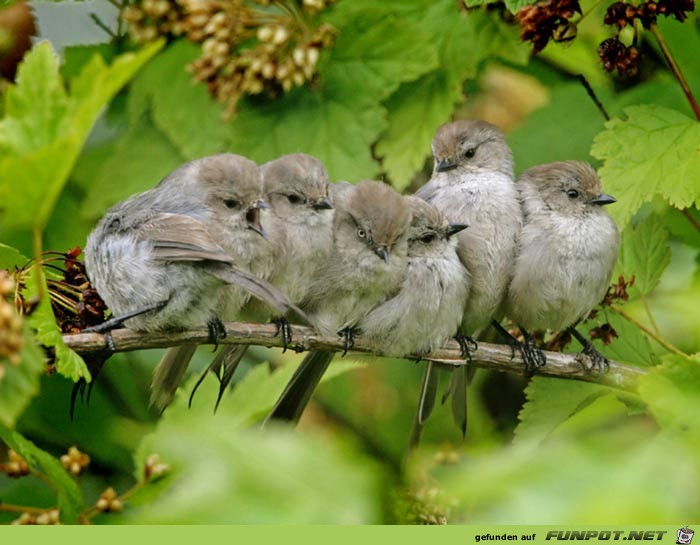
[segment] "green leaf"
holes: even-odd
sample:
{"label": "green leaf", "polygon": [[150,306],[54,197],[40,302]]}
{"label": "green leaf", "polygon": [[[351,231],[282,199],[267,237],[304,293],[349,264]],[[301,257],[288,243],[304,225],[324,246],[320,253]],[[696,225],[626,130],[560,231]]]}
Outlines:
{"label": "green leaf", "polygon": [[615,278],[619,274],[624,274],[627,279],[634,275],[635,281],[629,292],[631,296],[647,295],[656,287],[663,272],[671,261],[671,250],[668,244],[668,233],[661,218],[656,215],[650,215],[643,220],[635,227],[629,224],[622,234],[622,242]]}
{"label": "green leaf", "polygon": [[618,334],[618,338],[614,339],[611,344],[605,345],[599,340],[594,341],[595,347],[605,356],[611,359],[632,364],[637,366],[644,367],[656,365],[659,361],[658,357],[652,349],[649,340],[644,333],[629,321],[612,311],[599,314],[597,319],[588,322],[579,329],[586,332],[593,327],[607,321],[615,330]]}
{"label": "green leaf", "polygon": [[0,243],[0,269],[6,269],[11,270],[16,266],[22,266],[29,260],[16,249],[10,246]]}
{"label": "green leaf", "polygon": [[17,365],[12,364],[0,358],[0,365],[3,371],[3,375],[0,379],[0,424],[12,428],[31,400],[39,391],[39,379],[44,370],[44,364],[45,356],[41,349],[37,346],[29,328],[24,327],[24,344],[21,351],[21,362]]}
{"label": "green leaf", "polygon": [[62,523],[75,524],[79,515],[85,506],[84,497],[79,487],[66,471],[60,461],[36,446],[30,441],[0,423],[0,438],[26,461],[32,470],[42,473],[52,484],[58,494],[58,504]]}
{"label": "green leaf", "polygon": [[539,377],[535,377],[529,382],[525,391],[527,399],[518,416],[519,423],[515,430],[515,442],[532,441],[540,441],[544,439],[565,421],[600,397],[609,394],[610,389],[602,386],[585,382]]}
{"label": "green leaf", "polygon": [[674,110],[653,105],[644,105],[625,108],[626,119],[614,119],[606,124],[606,130],[596,136],[590,153],[605,162],[599,171],[604,187],[619,200],[610,211],[620,225],[625,225],[642,204],[649,201],[656,195],[661,195],[674,206],[682,208],[700,204],[700,123]]}
{"label": "green leaf", "polygon": [[700,389],[700,357],[686,358],[674,355],[664,356],[664,363],[650,371],[639,379],[639,392],[642,398],[647,404],[652,414],[660,425],[667,429],[696,434],[700,429],[700,397],[698,393]]}
{"label": "green leaf", "polygon": [[283,154],[301,151],[315,155],[325,163],[332,178],[353,180],[375,176],[378,170],[370,148],[387,126],[385,108],[380,104],[404,82],[414,80],[437,67],[437,53],[428,36],[417,23],[387,15],[386,10],[374,8],[357,11],[352,7],[352,11],[336,17],[333,22],[338,25],[339,37],[331,51],[323,55],[319,67],[320,88],[313,91],[305,88],[293,91],[274,101],[254,99],[243,102],[233,124],[233,149],[259,162],[266,161]]}
{"label": "green leaf", "polygon": [[222,152],[227,150],[230,136],[230,132],[223,118],[223,108],[211,98],[205,85],[195,83],[192,75],[186,68],[201,52],[198,46],[186,40],[180,40],[170,45],[141,71],[130,89],[129,103],[130,123],[137,123],[145,107],[150,107],[153,122],[187,160]]}
{"label": "green leaf", "polygon": [[[155,433],[145,439],[136,454],[137,479],[142,475],[146,458],[153,452],[172,468],[171,474],[161,482],[134,495],[121,521],[131,523],[375,523],[380,521],[379,498],[380,480],[376,465],[352,445],[333,436],[296,433],[289,427],[269,425],[263,430],[245,428],[268,411],[295,370],[295,365],[287,365],[270,374],[266,365],[259,365],[248,374],[223,401],[215,417],[211,413],[218,388],[215,380],[204,381],[191,410],[187,410],[187,398],[195,377],[186,386],[165,414]],[[327,378],[356,366],[342,362],[332,364]]]}
{"label": "green leaf", "polygon": [[5,94],[5,117],[0,122],[0,152],[20,154],[29,152],[49,144],[56,139],[62,126],[68,101],[64,87],[58,75],[59,59],[48,41],[37,44],[27,55],[19,66],[15,86],[10,87]]}
{"label": "green leaf", "polygon": [[[401,190],[408,185],[414,175],[423,165],[430,152],[430,144],[438,126],[449,120],[457,104],[464,100],[463,83],[465,78],[474,76],[480,63],[491,56],[498,56],[519,64],[525,63],[529,54],[520,42],[516,33],[498,18],[497,14],[481,9],[462,14],[452,0],[442,0],[407,15],[430,34],[431,42],[437,46],[440,65],[438,69],[413,82],[404,83],[388,100],[385,105],[389,111],[389,126],[376,146],[377,154],[384,157],[383,166],[395,186]],[[464,55],[465,49],[473,53]]]}
{"label": "green leaf", "polygon": [[173,145],[151,122],[148,115],[142,115],[113,144],[97,169],[91,168],[93,177],[87,184],[87,196],[83,201],[82,215],[87,218],[96,219],[117,202],[139,192],[152,188],[170,172],[182,164],[184,158]]}
{"label": "green leaf", "polygon": [[38,297],[38,282],[42,283],[44,296],[27,320],[29,324],[36,332],[36,339],[38,343],[53,349],[55,354],[56,370],[62,375],[74,381],[84,378],[90,383],[91,376],[83,359],[75,352],[66,346],[62,338],[62,334],[57,324],[50,302],[45,278],[35,266],[30,278],[27,282],[26,298]]}
{"label": "green leaf", "polygon": [[49,42],[43,42],[33,48],[22,63],[18,83],[6,93],[4,118],[0,123],[0,148],[6,152],[0,159],[0,178],[10,182],[0,186],[1,218],[5,226],[18,229],[37,228],[41,231],[48,220],[79,153],[93,125],[103,108],[163,44],[158,42],[136,53],[126,53],[117,57],[110,66],[106,66],[101,56],[96,54],[70,83],[70,94],[66,95],[62,80],[58,72],[58,63]]}

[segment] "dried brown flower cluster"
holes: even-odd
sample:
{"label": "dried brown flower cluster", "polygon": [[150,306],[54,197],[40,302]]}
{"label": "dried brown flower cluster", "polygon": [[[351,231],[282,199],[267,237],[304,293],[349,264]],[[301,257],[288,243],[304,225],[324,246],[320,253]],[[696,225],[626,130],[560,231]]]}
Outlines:
{"label": "dried brown flower cluster", "polygon": [[333,0],[258,0],[254,2],[241,0],[141,0],[123,9],[122,17],[128,24],[131,37],[138,42],[147,42],[160,36],[173,37],[182,36],[201,45],[202,55],[189,66],[196,80],[206,83],[212,96],[226,105],[227,114],[231,115],[242,95],[256,95],[264,92],[275,94],[303,85],[314,78],[322,49],[331,45],[335,37],[335,30],[330,25],[320,22],[316,16]]}
{"label": "dried brown flower cluster", "polygon": [[521,27],[521,32],[520,36],[523,41],[529,41],[533,43],[535,53],[544,49],[550,39],[556,42],[564,42],[572,40],[576,37],[576,25],[569,20],[577,13],[581,15],[581,9],[578,0],[546,0],[522,7],[517,14],[517,19]]}
{"label": "dried brown flower cluster", "polygon": [[20,353],[24,343],[23,332],[23,319],[16,311],[13,304],[9,300],[14,296],[15,288],[15,283],[7,270],[0,270],[0,379],[1,381],[5,373],[4,361],[8,361],[11,365],[19,365],[21,361]]}
{"label": "dried brown flower cluster", "polygon": [[0,463],[0,471],[11,478],[19,478],[30,474],[30,469],[26,461],[18,454],[14,450],[10,449],[8,451],[8,460],[4,463]]}
{"label": "dried brown flower cluster", "polygon": [[640,52],[636,45],[625,46],[619,38],[620,30],[627,26],[634,26],[635,19],[639,20],[645,29],[650,29],[656,22],[658,15],[673,16],[679,21],[685,21],[688,13],[694,10],[694,0],[652,0],[634,5],[619,1],[609,6],[605,15],[604,24],[616,27],[616,35],[602,42],[598,48],[598,54],[606,71],[611,72],[615,70],[622,76],[633,77],[639,72]]}

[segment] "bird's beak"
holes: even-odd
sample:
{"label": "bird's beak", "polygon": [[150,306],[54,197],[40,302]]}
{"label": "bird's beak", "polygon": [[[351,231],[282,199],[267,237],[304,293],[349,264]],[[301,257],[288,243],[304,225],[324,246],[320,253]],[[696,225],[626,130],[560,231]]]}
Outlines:
{"label": "bird's beak", "polygon": [[469,226],[467,224],[455,223],[448,225],[447,232],[446,231],[447,238],[449,238],[454,235],[460,232],[468,227]]}
{"label": "bird's beak", "polygon": [[328,197],[322,197],[315,201],[311,207],[315,210],[329,210],[335,208]]}
{"label": "bird's beak", "polygon": [[386,247],[382,246],[378,247],[374,250],[377,256],[381,257],[385,263],[389,263],[389,253]]}
{"label": "bird's beak", "polygon": [[588,201],[590,205],[591,204],[600,205],[606,205],[611,204],[616,202],[616,199],[610,195],[602,193],[596,197]]}
{"label": "bird's beak", "polygon": [[246,219],[248,228],[254,231],[267,240],[267,235],[260,222],[260,210],[271,208],[264,200],[260,199],[253,203],[248,209],[246,213]]}
{"label": "bird's beak", "polygon": [[454,169],[458,166],[456,162],[454,162],[449,159],[442,159],[438,160],[435,166],[435,170],[438,172],[444,172],[449,171]]}

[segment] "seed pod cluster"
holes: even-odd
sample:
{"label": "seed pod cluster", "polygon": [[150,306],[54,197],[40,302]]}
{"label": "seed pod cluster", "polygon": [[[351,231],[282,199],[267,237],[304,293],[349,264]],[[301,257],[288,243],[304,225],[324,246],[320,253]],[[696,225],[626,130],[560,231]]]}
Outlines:
{"label": "seed pod cluster", "polygon": [[101,494],[94,507],[100,512],[107,513],[113,513],[120,512],[123,508],[123,502],[118,497],[115,488],[109,487]]}
{"label": "seed pod cluster", "polygon": [[70,447],[67,453],[61,456],[60,460],[65,469],[69,471],[73,476],[77,476],[81,474],[83,470],[87,468],[90,462],[90,456],[82,452],[74,445]]}
{"label": "seed pod cluster", "polygon": [[14,295],[15,287],[15,283],[7,270],[0,270],[0,381],[5,373],[4,361],[8,361],[11,365],[18,365],[21,361],[20,353],[24,343],[23,332],[23,318],[16,311],[13,304],[10,300]]}
{"label": "seed pod cluster", "polygon": [[673,16],[679,21],[685,21],[688,13],[694,10],[694,0],[651,0],[634,5],[620,1],[611,4],[606,11],[604,22],[607,25],[616,27],[616,35],[603,41],[598,48],[598,54],[606,71],[611,72],[615,70],[622,76],[633,77],[638,73],[641,56],[639,48],[634,45],[627,46],[619,39],[620,30],[627,26],[634,26],[635,19],[639,20],[644,28],[649,29],[656,23],[658,15]]}
{"label": "seed pod cluster", "polygon": [[576,37],[576,25],[569,20],[577,13],[581,15],[581,9],[578,0],[545,0],[523,7],[518,11],[517,18],[521,28],[520,38],[524,41],[532,41],[535,53],[544,49],[550,39],[556,42],[564,42],[572,40]]}
{"label": "seed pod cluster", "polygon": [[59,510],[56,508],[52,508],[38,514],[34,514],[26,512],[23,513],[10,524],[14,525],[56,525],[60,524],[59,515]]}
{"label": "seed pod cluster", "polygon": [[29,475],[30,471],[29,465],[27,463],[20,455],[10,448],[8,451],[8,462],[0,464],[0,471],[11,478],[17,478]]}
{"label": "seed pod cluster", "polygon": [[278,1],[260,0],[255,2],[240,0],[140,0],[122,10],[122,17],[128,24],[131,37],[138,42],[147,42],[160,36],[173,37],[184,36],[191,41],[201,45],[201,55],[189,67],[197,81],[205,83],[213,97],[226,105],[226,114],[232,115],[240,98],[245,95],[255,95],[265,92],[274,96],[305,84],[314,78],[322,49],[331,46],[336,35],[333,27],[319,21],[317,15],[329,5],[329,0]]}

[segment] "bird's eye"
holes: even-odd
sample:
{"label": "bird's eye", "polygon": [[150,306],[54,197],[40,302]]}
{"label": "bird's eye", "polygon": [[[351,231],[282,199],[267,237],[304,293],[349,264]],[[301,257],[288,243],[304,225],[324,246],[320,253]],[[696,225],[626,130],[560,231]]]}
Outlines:
{"label": "bird's eye", "polygon": [[473,158],[475,156],[476,150],[475,148],[468,148],[464,153],[464,158],[469,159]]}
{"label": "bird's eye", "polygon": [[570,189],[566,191],[567,195],[570,199],[575,199],[579,197],[579,193],[577,190],[573,189]]}
{"label": "bird's eye", "polygon": [[435,234],[431,233],[424,235],[420,238],[421,242],[428,244],[429,243],[433,242],[435,239]]}
{"label": "bird's eye", "polygon": [[232,209],[239,208],[241,205],[240,201],[239,201],[235,199],[224,199],[224,203],[227,208]]}
{"label": "bird's eye", "polygon": [[362,239],[365,239],[367,235],[366,236],[366,232],[363,229],[359,228],[357,230],[357,236]]}
{"label": "bird's eye", "polygon": [[301,204],[305,202],[304,198],[296,194],[289,194],[287,196],[289,203],[296,205]]}

